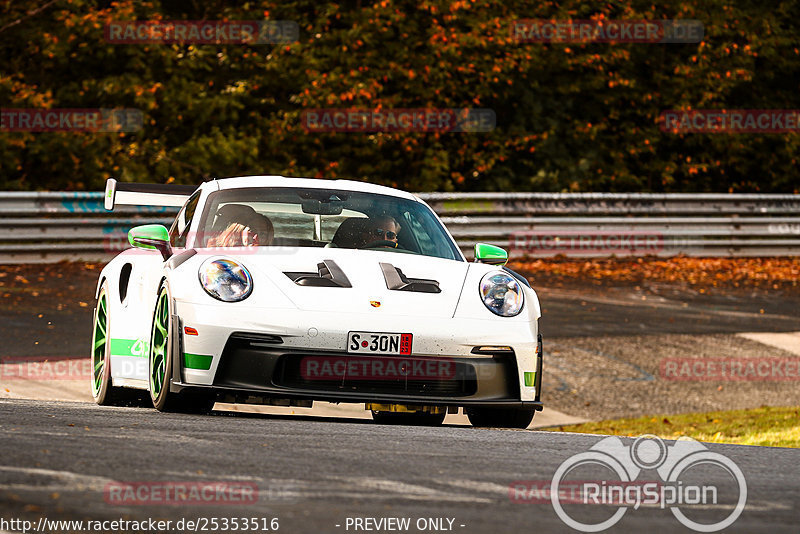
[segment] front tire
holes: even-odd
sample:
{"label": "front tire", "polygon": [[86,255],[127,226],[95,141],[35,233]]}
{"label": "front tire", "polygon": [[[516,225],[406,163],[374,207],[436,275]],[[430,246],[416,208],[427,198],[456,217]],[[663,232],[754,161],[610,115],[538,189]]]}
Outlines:
{"label": "front tire", "polygon": [[501,428],[524,429],[528,427],[531,423],[535,414],[535,409],[531,408],[469,408],[464,410],[474,428],[475,427],[484,428]]}
{"label": "front tire", "polygon": [[172,375],[171,357],[172,358],[170,325],[171,321],[171,312],[170,293],[164,281],[159,290],[153,317],[148,362],[148,375],[150,396],[154,407],[159,411],[169,411],[176,403],[175,395],[169,392]]}
{"label": "front tire", "polygon": [[166,281],[160,286],[153,318],[149,354],[148,376],[150,397],[156,410],[164,412],[175,412],[203,414],[210,412],[214,404],[214,397],[206,392],[198,391],[186,391],[179,393],[169,392],[172,379],[173,358],[177,357],[173,352],[172,309],[172,299]]}

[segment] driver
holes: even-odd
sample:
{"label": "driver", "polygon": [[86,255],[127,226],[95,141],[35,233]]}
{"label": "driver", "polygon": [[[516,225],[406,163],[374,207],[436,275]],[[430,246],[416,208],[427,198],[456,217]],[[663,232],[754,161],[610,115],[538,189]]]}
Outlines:
{"label": "driver", "polygon": [[[398,242],[398,237],[401,227],[393,217],[387,215],[383,215],[375,218],[371,218],[366,226],[364,231],[361,236],[362,241],[366,246],[372,243],[388,241],[392,243],[396,249]],[[389,246],[388,244],[378,245],[379,246]]]}

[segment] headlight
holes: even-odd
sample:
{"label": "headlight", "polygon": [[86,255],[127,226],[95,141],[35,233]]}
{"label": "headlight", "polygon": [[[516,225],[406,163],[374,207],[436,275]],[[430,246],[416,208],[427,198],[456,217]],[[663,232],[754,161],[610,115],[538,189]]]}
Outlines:
{"label": "headlight", "polygon": [[486,274],[481,280],[480,285],[480,295],[485,306],[491,311],[499,316],[508,317],[515,316],[521,311],[524,300],[522,289],[518,281],[512,276],[502,271],[494,271]]}
{"label": "headlight", "polygon": [[226,259],[217,259],[204,261],[199,270],[199,280],[205,291],[212,297],[225,302],[235,302],[243,300],[249,296],[252,291],[252,277],[244,266],[232,260]]}

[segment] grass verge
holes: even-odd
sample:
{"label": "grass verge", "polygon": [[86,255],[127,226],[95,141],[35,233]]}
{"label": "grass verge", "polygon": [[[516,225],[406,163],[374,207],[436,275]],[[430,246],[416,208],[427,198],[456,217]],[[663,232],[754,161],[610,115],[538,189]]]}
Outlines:
{"label": "grass verge", "polygon": [[800,448],[800,407],[762,407],[757,409],[649,416],[636,418],[611,420],[550,428],[544,430],[631,436],[651,434],[667,439],[675,439],[681,436],[688,436],[699,441],[717,443]]}

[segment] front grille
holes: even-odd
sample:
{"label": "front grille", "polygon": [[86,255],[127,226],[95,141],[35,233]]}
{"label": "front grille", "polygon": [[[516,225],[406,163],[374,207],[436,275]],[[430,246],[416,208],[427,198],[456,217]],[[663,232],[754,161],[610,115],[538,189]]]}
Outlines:
{"label": "front grille", "polygon": [[284,354],[277,362],[272,381],[278,386],[310,390],[361,393],[414,395],[421,396],[456,397],[473,395],[477,389],[477,378],[475,369],[471,364],[442,359],[415,357],[300,354]]}
{"label": "front grille", "polygon": [[[491,355],[463,357],[391,356],[371,356],[328,351],[318,351],[286,346],[280,336],[237,332],[230,337],[223,351],[214,379],[214,386],[232,390],[245,390],[279,398],[283,395],[334,401],[359,402],[378,398],[385,400],[385,394],[407,399],[424,398],[484,400],[518,400],[517,373],[513,355]],[[446,372],[393,374],[389,373],[363,373],[355,378],[350,372],[340,372],[344,364],[368,366],[377,363],[386,366],[389,362],[422,365],[445,365]],[[311,374],[302,366],[310,361],[335,363],[341,368],[329,373]]]}

